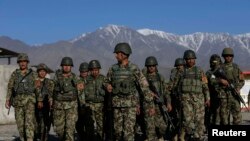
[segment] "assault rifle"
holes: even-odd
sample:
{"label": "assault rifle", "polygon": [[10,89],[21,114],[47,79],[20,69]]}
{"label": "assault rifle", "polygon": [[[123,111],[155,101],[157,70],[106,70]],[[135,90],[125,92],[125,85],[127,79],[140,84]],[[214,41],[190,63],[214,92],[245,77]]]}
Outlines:
{"label": "assault rifle", "polygon": [[172,119],[168,113],[168,111],[163,101],[159,98],[161,95],[161,94],[157,89],[153,83],[152,81],[147,81],[149,82],[149,86],[150,90],[151,90],[159,97],[156,97],[156,101],[160,108],[163,112],[163,115],[165,119],[169,121],[169,122],[173,128],[174,130],[175,128],[175,127],[172,121]]}
{"label": "assault rifle", "polygon": [[238,91],[236,90],[235,86],[227,77],[224,71],[220,66],[219,68],[218,68],[214,71],[214,75],[217,77],[227,80],[229,84],[227,88],[231,91],[233,95],[239,102],[243,103],[243,104],[248,111],[249,111],[245,103],[245,102]]}

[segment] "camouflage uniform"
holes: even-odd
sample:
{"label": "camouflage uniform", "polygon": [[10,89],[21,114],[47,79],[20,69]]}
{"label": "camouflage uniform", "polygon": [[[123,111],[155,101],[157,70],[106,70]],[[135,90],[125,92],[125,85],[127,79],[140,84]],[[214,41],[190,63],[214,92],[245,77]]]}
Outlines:
{"label": "camouflage uniform", "polygon": [[[139,104],[138,96],[136,88],[136,84],[140,87],[145,96],[145,103],[150,105],[149,108],[154,108],[153,103],[153,98],[151,92],[148,87],[148,83],[146,79],[138,67],[138,66],[128,61],[128,64],[124,65],[119,63],[112,65],[108,71],[104,86],[107,88],[111,84],[113,89],[112,92],[112,104],[114,111],[114,124],[115,136],[115,140],[119,140],[130,141],[134,140],[134,129],[136,121],[136,109]],[[120,43],[116,45],[114,53],[118,53],[122,52],[122,53],[127,55],[131,54],[131,50],[130,46],[126,43]]]}
{"label": "camouflage uniform", "polygon": [[[156,94],[158,98],[154,100],[155,108],[155,115],[151,116],[147,113],[144,114],[146,114],[145,116],[147,131],[147,136],[148,140],[153,141],[157,139],[158,138],[163,138],[166,132],[167,126],[167,120],[169,119],[165,119],[164,115],[164,112],[161,106],[167,104],[171,104],[170,94],[166,93],[167,83],[165,79],[162,75],[158,73],[156,66],[157,65],[158,65],[156,58],[152,56],[151,56],[147,58],[146,57],[145,65],[148,69],[152,69],[148,67],[156,67],[151,72],[147,71],[144,75],[149,83],[150,88],[154,93],[154,88],[159,93],[155,93]],[[145,109],[148,109],[146,106]]]}
{"label": "camouflage uniform", "polygon": [[[52,103],[52,96],[54,88],[54,85],[53,80],[50,79],[45,77],[46,78],[42,78],[39,76],[40,85],[41,93],[43,97],[43,108],[41,109],[36,108],[35,115],[36,113],[36,130],[37,138],[42,140],[43,141],[48,140],[48,135],[51,125],[52,119],[50,111],[50,103]],[[45,70],[47,75],[48,69],[48,67],[44,64],[40,63],[37,68],[37,70],[38,74],[40,70]]]}
{"label": "camouflage uniform", "polygon": [[[78,76],[71,72],[69,72],[67,77],[64,76],[63,71],[64,70],[57,70],[55,76],[54,81],[55,87],[53,97],[53,110],[54,130],[57,134],[58,135],[60,140],[70,141],[74,141],[74,138],[75,124],[77,120],[78,116],[77,110],[78,106],[78,98],[81,102],[82,98],[82,96],[80,92],[79,92],[77,88],[78,84],[82,84]],[[73,66],[73,64],[72,59],[68,57],[64,57],[62,60],[61,66]]]}
{"label": "camouflage uniform", "polygon": [[[16,69],[11,75],[11,76],[8,83],[8,89],[6,99],[6,101],[10,101],[11,99],[11,103],[15,110],[15,116],[16,122],[20,137],[20,140],[23,141],[27,140],[28,141],[32,141],[34,137],[35,125],[35,105],[36,101],[38,101],[42,102],[42,100],[43,100],[41,95],[40,90],[36,85],[37,75],[38,74],[31,69],[27,69],[23,74],[21,70],[22,69]],[[21,61],[25,61],[29,62],[28,57],[26,54],[20,54],[18,57],[18,63]]]}
{"label": "camouflage uniform", "polygon": [[[104,114],[103,113],[104,101],[105,91],[103,87],[103,84],[105,76],[99,73],[99,70],[101,68],[100,64],[98,60],[91,60],[89,63],[89,69],[91,74],[87,78],[87,82],[84,91],[86,104],[85,105],[85,115],[87,119],[84,122],[86,126],[87,131],[87,138],[91,140],[93,140],[93,138],[96,138],[96,140],[103,140],[103,134],[104,136],[103,129],[103,118]],[[98,72],[94,76],[92,73],[93,70]]]}
{"label": "camouflage uniform", "polygon": [[184,57],[183,57],[186,61],[186,65],[184,68],[183,72],[180,76],[178,80],[179,81],[178,86],[179,84],[181,94],[180,95],[181,105],[183,114],[182,125],[184,130],[188,137],[190,137],[196,140],[201,140],[205,130],[204,123],[205,106],[204,101],[208,102],[210,99],[209,92],[207,84],[207,80],[206,76],[201,68],[193,65],[188,65],[188,61],[195,61],[191,59],[196,59],[195,53],[191,50],[188,50],[184,52]]}
{"label": "camouflage uniform", "polygon": [[[222,84],[222,89],[224,90],[220,93],[219,97],[222,97],[220,102],[221,102],[220,106],[221,110],[220,116],[221,114],[222,121],[224,125],[230,124],[230,114],[232,114],[233,120],[233,124],[236,125],[240,124],[241,122],[241,108],[240,103],[233,95],[231,90],[229,90],[227,86],[223,86]],[[245,82],[244,79],[244,77],[241,70],[240,69],[237,64],[233,63],[231,59],[230,63],[225,61],[222,65],[222,69],[223,69],[227,78],[235,87],[235,89],[239,91],[243,86]],[[222,54],[222,55],[226,61],[226,57],[229,56],[233,57],[233,50],[230,48],[224,48]]]}

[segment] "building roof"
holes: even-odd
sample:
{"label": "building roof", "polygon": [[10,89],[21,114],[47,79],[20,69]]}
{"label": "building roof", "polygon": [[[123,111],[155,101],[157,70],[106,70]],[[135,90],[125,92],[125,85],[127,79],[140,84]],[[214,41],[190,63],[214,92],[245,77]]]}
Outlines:
{"label": "building roof", "polygon": [[242,73],[245,75],[250,75],[250,71],[243,71]]}
{"label": "building roof", "polygon": [[4,48],[0,47],[0,58],[4,58],[17,57],[19,53],[12,51],[9,50]]}

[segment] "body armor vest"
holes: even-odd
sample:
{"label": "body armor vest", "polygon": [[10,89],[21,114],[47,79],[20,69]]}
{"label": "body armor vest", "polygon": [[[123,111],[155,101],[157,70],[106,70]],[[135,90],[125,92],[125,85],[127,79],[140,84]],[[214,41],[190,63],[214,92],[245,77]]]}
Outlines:
{"label": "body armor vest", "polygon": [[77,91],[76,84],[77,86],[76,82],[74,82],[73,78],[75,78],[75,74],[72,73],[72,74],[73,75],[68,78],[63,77],[62,73],[58,73],[57,75],[56,73],[57,79],[57,81],[55,85],[55,90],[56,92],[55,99],[59,101],[73,101],[77,99]]}
{"label": "body armor vest", "polygon": [[85,88],[85,98],[86,102],[100,103],[104,102],[104,98],[105,92],[102,86],[102,85],[104,81],[104,77],[103,75],[99,75],[97,79],[95,80],[91,77],[93,76],[88,76],[87,80],[87,84]]}
{"label": "body armor vest", "polygon": [[120,67],[117,65],[116,65],[112,67],[113,72],[112,79],[113,94],[123,96],[134,94],[136,90],[135,83],[135,79],[136,79],[133,73],[134,73],[134,69],[133,65],[130,65],[127,67],[126,68]]}
{"label": "body armor vest", "polygon": [[202,78],[200,69],[198,67],[194,66],[194,67],[190,69],[186,69],[185,67],[182,78],[183,79],[181,85],[181,89],[183,93],[202,93]]}
{"label": "body armor vest", "polygon": [[41,94],[44,96],[49,95],[50,91],[49,93],[48,86],[49,88],[48,84],[49,85],[48,81],[49,83],[48,78],[46,78],[42,81]]}
{"label": "body armor vest", "polygon": [[223,64],[222,67],[228,79],[229,81],[230,79],[230,82],[234,83],[234,84],[239,81],[239,78],[237,68],[238,68],[236,64],[232,63],[230,64]]}
{"label": "body armor vest", "polygon": [[33,73],[32,70],[28,70],[32,72],[28,72],[28,74],[24,76],[21,75],[21,73],[17,73],[17,79],[15,79],[14,86],[15,94],[31,94],[35,92],[35,88],[34,79],[32,73]]}

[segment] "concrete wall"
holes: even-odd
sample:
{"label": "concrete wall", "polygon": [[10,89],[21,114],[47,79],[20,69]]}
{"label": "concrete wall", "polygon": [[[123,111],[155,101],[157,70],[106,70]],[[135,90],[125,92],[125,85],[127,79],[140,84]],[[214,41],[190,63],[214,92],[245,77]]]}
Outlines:
{"label": "concrete wall", "polygon": [[6,96],[7,92],[7,86],[11,73],[19,66],[15,65],[0,65],[0,124],[6,124],[15,123],[14,112],[14,110],[12,106],[9,115],[7,115],[8,111],[5,107]]}

